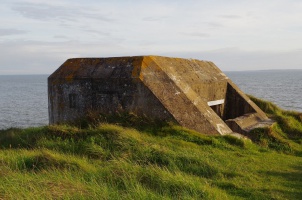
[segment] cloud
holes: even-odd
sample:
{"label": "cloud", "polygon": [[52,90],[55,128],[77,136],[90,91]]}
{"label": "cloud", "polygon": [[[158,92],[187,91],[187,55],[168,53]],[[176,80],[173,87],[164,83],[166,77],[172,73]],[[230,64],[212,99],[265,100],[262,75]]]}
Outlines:
{"label": "cloud", "polygon": [[68,39],[68,37],[63,35],[56,35],[54,36],[53,37],[53,38],[60,39]]}
{"label": "cloud", "polygon": [[145,17],[142,19],[143,21],[152,22],[162,21],[168,18],[167,16],[155,16],[157,17],[153,16],[147,16],[149,17]]}
{"label": "cloud", "polygon": [[206,33],[198,32],[185,33],[181,32],[180,34],[187,36],[189,36],[201,38],[206,38],[210,37],[210,35]]}
{"label": "cloud", "polygon": [[[10,72],[14,74],[50,74],[57,68],[66,60],[69,58],[78,57],[103,57],[116,56],[131,55],[128,49],[121,46],[117,43],[115,43],[104,41],[100,41],[92,43],[84,43],[77,41],[48,42],[38,41],[33,41],[17,40],[19,41],[0,42],[0,74],[9,74]],[[120,51],[116,51],[117,48]]]}
{"label": "cloud", "polygon": [[169,51],[158,44],[140,44],[137,46],[125,46],[120,44],[120,41],[100,41],[88,43],[84,43],[76,40],[70,41],[54,42],[32,41],[19,40],[12,42],[13,41],[0,43],[0,74],[7,74],[11,73],[16,74],[50,74],[62,64],[66,59],[74,57],[102,57],[123,56],[146,55],[157,55],[188,58],[193,58],[203,60],[208,60],[213,61],[222,71],[234,71],[268,69],[301,69],[302,63],[301,59],[302,55],[302,49],[291,51],[277,52],[279,51],[245,51],[238,48],[226,48],[209,51],[185,51],[181,50],[173,52]]}
{"label": "cloud", "polygon": [[28,32],[24,30],[14,29],[4,29],[0,28],[0,36],[4,36],[17,35],[24,34]]}
{"label": "cloud", "polygon": [[16,3],[18,4],[13,5],[12,9],[18,12],[25,17],[28,18],[40,20],[59,19],[74,20],[76,20],[72,18],[72,13],[74,13],[70,10],[68,10],[63,7],[50,5],[45,4],[31,3]]}
{"label": "cloud", "polygon": [[211,28],[221,28],[225,26],[221,23],[217,22],[208,22],[206,23],[208,27],[209,26]]}
{"label": "cloud", "polygon": [[104,36],[110,36],[111,34],[112,33],[101,31],[95,30],[91,30],[89,29],[84,31],[92,33],[99,35]]}
{"label": "cloud", "polygon": [[24,17],[39,20],[57,20],[59,19],[65,21],[72,21],[74,22],[79,20],[77,19],[86,18],[95,19],[99,21],[110,22],[114,21],[115,20],[93,9],[88,9],[89,12],[86,12],[85,7],[77,6],[69,4],[67,5],[52,5],[44,3],[32,3],[24,2],[22,3],[18,2],[20,3],[16,3],[12,6],[12,10],[13,10],[19,13]]}
{"label": "cloud", "polygon": [[[30,69],[43,72],[51,72],[69,57],[95,57],[151,54],[212,60],[223,70],[232,70],[286,68],[302,68],[301,51],[290,51],[301,47],[301,22],[301,3],[292,3],[297,0],[283,1],[285,0],[275,1],[271,0],[265,1],[246,1],[232,0],[227,3],[221,0],[213,1],[198,1],[194,0],[182,1],[159,0],[145,1],[122,0],[103,1],[89,0],[85,1],[77,0],[5,0],[0,9],[2,17],[2,28],[0,28],[0,73],[12,68],[21,73],[26,73]],[[11,36],[16,36],[23,39],[13,41]]]}
{"label": "cloud", "polygon": [[301,59],[302,55],[302,49],[300,49],[289,51],[247,51],[234,47],[230,48],[226,48],[209,51],[204,51],[174,52],[166,53],[167,56],[171,56],[191,58],[196,58],[196,59],[212,61],[223,71],[234,71],[257,70],[282,69],[301,69],[302,63]]}
{"label": "cloud", "polygon": [[243,18],[241,16],[237,15],[220,15],[219,17],[226,19],[238,19]]}

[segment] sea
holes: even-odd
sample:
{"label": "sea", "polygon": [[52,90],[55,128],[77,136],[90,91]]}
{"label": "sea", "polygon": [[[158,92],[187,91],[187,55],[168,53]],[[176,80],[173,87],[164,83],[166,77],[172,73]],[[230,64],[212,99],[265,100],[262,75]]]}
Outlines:
{"label": "sea", "polygon": [[[47,79],[48,75],[0,75],[0,130],[13,127],[20,128],[43,126],[48,124],[48,107],[47,84]],[[280,107],[287,110],[294,110],[302,112],[302,70],[269,70],[265,71],[228,71],[224,72],[238,87],[246,93],[267,100],[271,101]]]}

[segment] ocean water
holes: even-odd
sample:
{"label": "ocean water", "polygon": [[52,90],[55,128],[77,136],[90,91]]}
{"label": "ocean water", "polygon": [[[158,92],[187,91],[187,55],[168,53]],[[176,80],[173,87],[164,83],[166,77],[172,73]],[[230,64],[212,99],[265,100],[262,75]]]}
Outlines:
{"label": "ocean water", "polygon": [[[0,75],[0,129],[4,129],[12,127],[18,127],[22,128],[26,127],[48,125],[48,111],[47,88],[47,79],[48,75],[14,75],[8,76]],[[280,107],[289,110],[293,110],[302,111],[302,86],[301,82],[302,78],[302,70],[286,70],[282,71],[276,70],[270,71],[255,71],[233,72],[225,72],[228,77],[242,89],[245,93],[253,95],[257,97],[271,101],[275,103]]]}
{"label": "ocean water", "polygon": [[7,76],[1,75],[0,78],[0,129],[4,129],[12,127],[22,127],[39,126],[48,124],[48,114],[47,79],[48,75],[11,75]]}
{"label": "ocean water", "polygon": [[267,70],[263,71],[254,71],[232,72],[224,72],[240,89],[246,93],[263,99],[268,100],[276,104],[280,107],[287,110],[293,110],[297,111],[302,112],[302,83],[301,85],[302,77],[302,70]]}

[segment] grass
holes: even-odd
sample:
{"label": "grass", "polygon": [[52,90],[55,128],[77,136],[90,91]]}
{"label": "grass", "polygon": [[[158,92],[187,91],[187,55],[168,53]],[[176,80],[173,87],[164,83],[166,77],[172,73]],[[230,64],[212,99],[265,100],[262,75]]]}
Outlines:
{"label": "grass", "polygon": [[251,134],[257,135],[255,140],[259,145],[265,146],[284,152],[290,153],[294,153],[301,156],[302,154],[302,150],[301,146],[302,142],[302,113],[297,112],[293,111],[286,111],[279,108],[275,105],[273,103],[269,102],[250,96],[251,100],[252,100],[265,112],[266,112],[269,117],[276,121],[276,122],[271,128],[267,129],[258,129],[254,130]]}
{"label": "grass", "polygon": [[251,97],[255,102],[277,122],[270,129],[257,129],[253,131],[253,142],[249,140],[243,140],[229,136],[209,136],[169,123],[159,122],[126,114],[120,114],[116,116],[90,116],[88,120],[81,121],[75,125],[61,125],[22,129],[9,129],[0,131],[0,199],[220,199],[299,199],[302,195],[302,133],[300,117],[300,113],[284,111],[270,103]]}

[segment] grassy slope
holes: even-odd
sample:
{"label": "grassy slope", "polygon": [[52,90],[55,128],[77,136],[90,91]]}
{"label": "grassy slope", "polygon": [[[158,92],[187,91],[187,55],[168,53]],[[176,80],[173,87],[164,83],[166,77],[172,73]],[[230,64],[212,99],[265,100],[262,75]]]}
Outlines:
{"label": "grassy slope", "polygon": [[254,143],[248,140],[241,140],[228,136],[207,136],[178,126],[151,122],[128,115],[115,118],[92,118],[93,125],[81,124],[82,128],[63,125],[24,129],[11,129],[0,131],[0,199],[105,199],[255,199],[298,199],[302,197],[302,125],[299,113],[283,111],[271,104],[252,97],[256,103],[278,122],[271,129],[258,129],[253,132]]}

